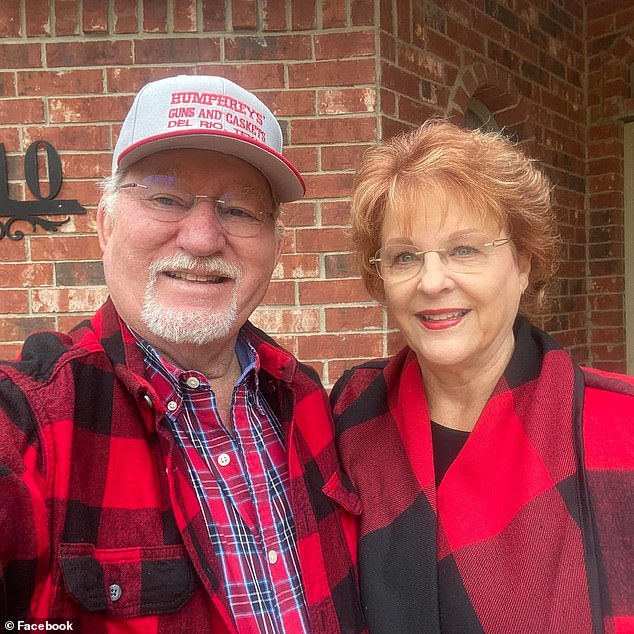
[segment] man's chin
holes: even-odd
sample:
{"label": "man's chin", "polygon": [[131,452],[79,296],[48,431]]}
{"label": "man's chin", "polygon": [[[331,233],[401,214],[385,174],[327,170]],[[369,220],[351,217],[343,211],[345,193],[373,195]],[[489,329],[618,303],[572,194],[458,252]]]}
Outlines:
{"label": "man's chin", "polygon": [[217,311],[194,309],[179,309],[163,307],[146,307],[141,316],[144,324],[154,336],[174,344],[184,344],[205,345],[225,339],[233,335],[236,327],[236,311],[232,308],[221,311]]}

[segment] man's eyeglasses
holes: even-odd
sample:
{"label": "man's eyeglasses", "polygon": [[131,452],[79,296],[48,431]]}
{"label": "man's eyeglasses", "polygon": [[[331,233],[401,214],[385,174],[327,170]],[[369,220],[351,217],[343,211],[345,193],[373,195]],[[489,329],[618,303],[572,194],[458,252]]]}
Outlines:
{"label": "man's eyeglasses", "polygon": [[441,249],[422,251],[413,244],[391,244],[378,250],[373,258],[370,258],[369,263],[375,266],[377,274],[384,280],[390,282],[402,282],[413,278],[419,274],[425,262],[426,255],[430,253],[436,253],[441,262],[449,271],[457,273],[479,273],[488,267],[493,250],[510,242],[510,237],[492,239],[480,234],[461,238],[451,242]]}
{"label": "man's eyeglasses", "polygon": [[205,195],[198,195],[191,193],[186,185],[176,178],[164,175],[155,175],[146,178],[140,183],[126,183],[119,186],[120,190],[127,189],[137,192],[142,203],[150,217],[161,222],[177,222],[185,218],[200,200],[208,199],[213,205],[216,216],[223,229],[229,234],[238,237],[252,237],[258,235],[264,225],[272,221],[274,215],[258,210],[257,193],[226,193],[217,198]]}

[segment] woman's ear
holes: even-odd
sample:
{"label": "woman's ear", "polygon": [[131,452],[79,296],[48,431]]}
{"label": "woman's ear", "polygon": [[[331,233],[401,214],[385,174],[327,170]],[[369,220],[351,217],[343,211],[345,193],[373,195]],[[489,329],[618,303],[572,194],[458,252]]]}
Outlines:
{"label": "woman's ear", "polygon": [[517,260],[519,275],[521,290],[523,294],[528,286],[529,282],[529,278],[531,269],[531,256],[527,253],[523,252],[517,254]]}

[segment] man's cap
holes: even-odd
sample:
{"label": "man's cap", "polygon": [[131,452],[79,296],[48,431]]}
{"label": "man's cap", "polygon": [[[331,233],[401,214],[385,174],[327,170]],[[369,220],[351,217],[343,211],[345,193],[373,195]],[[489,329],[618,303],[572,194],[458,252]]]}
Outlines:
{"label": "man's cap", "polygon": [[266,177],[278,202],[287,202],[301,198],[305,192],[304,182],[299,172],[282,154],[283,137],[279,123],[269,109],[253,94],[227,79],[215,76],[179,75],[148,83],[138,93],[125,119],[114,151],[112,170],[125,169],[140,159],[156,152],[180,148],[193,148],[217,151],[237,157],[251,164]]}

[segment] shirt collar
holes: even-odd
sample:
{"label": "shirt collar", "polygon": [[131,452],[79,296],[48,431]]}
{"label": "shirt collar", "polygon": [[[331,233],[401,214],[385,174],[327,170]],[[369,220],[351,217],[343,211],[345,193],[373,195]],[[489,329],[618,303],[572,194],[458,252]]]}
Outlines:
{"label": "shirt collar", "polygon": [[[162,369],[165,375],[170,377],[176,387],[180,383],[182,376],[185,374],[189,376],[193,373],[202,374],[192,370],[180,368],[171,363],[163,357],[153,346],[126,324],[125,326],[134,338],[139,346],[146,361],[146,368],[149,360],[153,366],[157,366]],[[256,390],[258,386],[258,375],[260,368],[260,361],[259,356],[255,348],[248,340],[241,329],[237,339],[235,349],[236,355],[241,368],[241,374],[236,383],[236,386],[246,380],[249,375],[253,374]]]}

